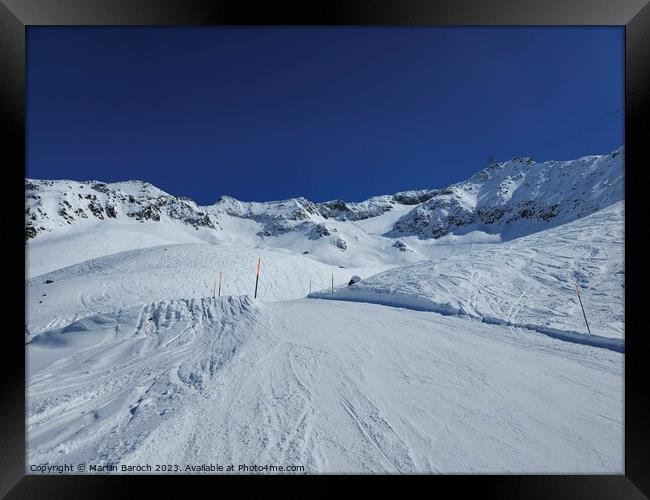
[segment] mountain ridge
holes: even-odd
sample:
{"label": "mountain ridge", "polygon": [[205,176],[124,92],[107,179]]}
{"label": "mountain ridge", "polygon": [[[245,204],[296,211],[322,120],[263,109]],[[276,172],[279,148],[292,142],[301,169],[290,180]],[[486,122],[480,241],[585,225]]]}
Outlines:
{"label": "mountain ridge", "polygon": [[[316,239],[336,232],[329,221],[352,222],[373,218],[394,210],[396,206],[413,207],[400,217],[382,236],[396,238],[412,236],[422,239],[435,239],[452,234],[461,234],[476,230],[491,233],[510,232],[516,237],[584,217],[623,198],[623,174],[624,146],[606,155],[590,155],[573,160],[536,163],[531,158],[521,157],[488,166],[465,180],[440,189],[420,189],[375,196],[360,202],[348,202],[338,199],[317,203],[302,197],[266,202],[246,202],[224,194],[212,205],[201,206],[186,197],[172,195],[145,181],[130,181],[116,182],[26,179],[26,220],[25,241],[50,233],[82,223],[116,219],[137,222],[168,222],[181,224],[195,230],[222,231],[223,215],[255,221],[259,226],[256,237],[271,238],[293,232],[303,233],[308,239]],[[345,239],[336,244],[344,251]]]}

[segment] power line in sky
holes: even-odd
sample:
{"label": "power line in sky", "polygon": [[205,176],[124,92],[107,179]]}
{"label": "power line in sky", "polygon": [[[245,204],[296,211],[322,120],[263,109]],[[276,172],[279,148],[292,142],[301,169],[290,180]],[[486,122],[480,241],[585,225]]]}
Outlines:
{"label": "power line in sky", "polygon": [[594,131],[618,119],[619,119],[622,109],[620,108],[613,111],[611,111],[597,118],[586,123],[579,127],[557,137],[546,141],[531,149],[530,152],[537,152],[544,148],[554,146],[565,141]]}

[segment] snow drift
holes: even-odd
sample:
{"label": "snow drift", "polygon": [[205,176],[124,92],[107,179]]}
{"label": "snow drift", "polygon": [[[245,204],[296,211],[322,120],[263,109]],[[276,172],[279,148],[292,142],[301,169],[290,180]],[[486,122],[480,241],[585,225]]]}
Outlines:
{"label": "snow drift", "polygon": [[[83,333],[66,332],[62,336],[73,336],[66,348],[49,344],[50,333],[43,332],[28,345],[28,366],[32,367],[27,396],[27,463],[81,463],[105,465],[166,464],[194,465],[203,463],[303,465],[306,472],[557,473],[622,473],[623,399],[622,355],[611,351],[567,343],[514,328],[506,329],[469,320],[368,304],[307,300],[262,303],[245,297],[164,300],[86,320]],[[94,332],[93,345],[76,345],[83,335]]]}
{"label": "snow drift", "polygon": [[[363,301],[472,317],[490,323],[524,327],[569,340],[619,350],[623,350],[624,320],[624,268],[623,252],[624,204],[620,202],[580,220],[502,244],[473,246],[466,254],[455,254],[387,271],[332,293],[313,293],[309,297],[342,300]],[[592,335],[587,333],[575,289],[576,283],[581,287]]]}
{"label": "snow drift", "polygon": [[[624,234],[623,148],[607,155],[539,164],[524,158],[494,165],[452,187],[401,192],[354,203],[338,200],[317,203],[303,198],[266,202],[244,202],[226,196],[207,208],[139,181],[116,183],[26,180],[27,313],[25,331],[27,362],[27,464],[90,463],[102,466],[159,463],[194,465],[202,463],[303,465],[307,472],[558,473],[623,473]],[[574,286],[579,284],[592,335],[587,335]],[[257,258],[262,262],[257,301],[252,298]],[[217,280],[223,271],[221,297],[215,297]]]}

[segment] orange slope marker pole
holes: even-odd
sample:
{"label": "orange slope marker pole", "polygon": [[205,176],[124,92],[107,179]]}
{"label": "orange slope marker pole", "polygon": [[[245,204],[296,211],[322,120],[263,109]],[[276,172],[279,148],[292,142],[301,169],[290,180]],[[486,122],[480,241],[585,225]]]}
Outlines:
{"label": "orange slope marker pole", "polygon": [[256,280],[255,287],[254,298],[258,297],[257,296],[258,284],[259,280],[260,268],[260,264],[261,260],[258,256],[257,268],[256,273]]}
{"label": "orange slope marker pole", "polygon": [[579,290],[579,285],[575,282],[575,286],[580,305],[582,310],[587,329],[589,334],[591,334],[589,325],[586,316]]}

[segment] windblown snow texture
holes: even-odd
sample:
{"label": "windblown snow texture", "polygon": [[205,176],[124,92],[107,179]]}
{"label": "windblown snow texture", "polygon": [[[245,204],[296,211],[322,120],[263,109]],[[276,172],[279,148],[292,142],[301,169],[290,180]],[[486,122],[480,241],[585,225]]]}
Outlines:
{"label": "windblown snow texture", "polygon": [[[622,351],[624,323],[623,202],[618,202],[585,218],[505,243],[469,246],[465,252],[397,268],[378,274],[348,288],[342,288],[334,294],[312,293],[312,297],[377,303],[454,315],[468,316],[489,323],[523,327],[558,337]],[[586,298],[592,336],[587,334],[575,287],[577,283]]]}
{"label": "windblown snow texture", "polygon": [[[462,183],[378,196],[357,204],[339,200],[317,203],[304,198],[258,203],[223,196],[206,208],[137,180],[117,183],[26,180],[26,235],[27,473],[31,464],[137,465],[142,463],[300,465],[308,472],[553,473],[623,473],[624,233],[623,148],[608,155],[539,164],[522,158],[490,166]],[[262,264],[257,301],[252,298],[257,258]],[[576,294],[577,283],[592,332],[588,335]]]}

